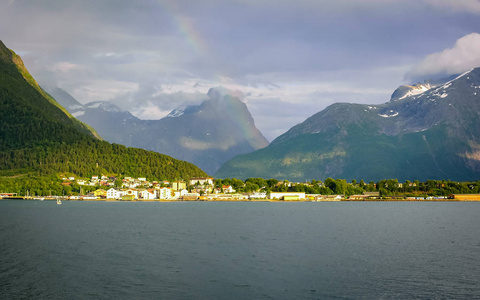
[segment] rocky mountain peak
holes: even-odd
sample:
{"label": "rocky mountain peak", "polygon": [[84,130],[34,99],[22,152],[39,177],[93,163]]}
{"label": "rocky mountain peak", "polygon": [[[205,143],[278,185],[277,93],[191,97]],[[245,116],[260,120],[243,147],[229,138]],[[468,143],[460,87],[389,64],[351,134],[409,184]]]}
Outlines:
{"label": "rocky mountain peak", "polygon": [[429,90],[435,86],[430,83],[426,82],[424,83],[419,83],[412,85],[403,85],[397,88],[393,93],[391,97],[390,101],[396,101],[404,99],[410,96],[420,95],[421,94]]}

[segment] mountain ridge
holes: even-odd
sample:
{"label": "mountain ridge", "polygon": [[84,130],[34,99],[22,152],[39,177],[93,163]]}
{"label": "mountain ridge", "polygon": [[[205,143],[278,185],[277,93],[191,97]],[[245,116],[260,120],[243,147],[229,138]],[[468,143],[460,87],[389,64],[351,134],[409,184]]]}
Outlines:
{"label": "mountain ridge", "polygon": [[[182,106],[173,110],[165,117],[158,120],[142,120],[134,116],[130,112],[122,110],[112,103],[106,102],[91,102],[79,107],[75,105],[69,111],[80,120],[95,128],[108,141],[130,146],[151,150],[169,155],[179,159],[188,161],[193,163],[210,174],[214,174],[223,163],[238,154],[247,153],[267,146],[268,142],[258,129],[245,103],[241,102],[240,97],[223,88],[211,88],[207,94],[207,99],[196,105]],[[53,95],[68,108],[68,99],[60,98],[54,90]],[[112,109],[105,109],[108,105]],[[96,103],[100,103],[97,107]]]}
{"label": "mountain ridge", "polygon": [[[475,68],[453,79],[429,88],[417,87],[424,90],[420,93],[413,93],[402,98],[408,91],[392,94],[391,100],[383,104],[373,105],[342,103],[333,104],[298,124],[276,139],[262,151],[236,157],[222,166],[216,174],[219,178],[228,177],[237,172],[247,177],[274,177],[280,179],[295,179],[337,177],[337,178],[374,180],[388,178],[427,180],[445,178],[468,180],[479,179],[480,161],[472,158],[478,157],[478,145],[480,141],[480,68]],[[306,165],[310,161],[311,166]]]}

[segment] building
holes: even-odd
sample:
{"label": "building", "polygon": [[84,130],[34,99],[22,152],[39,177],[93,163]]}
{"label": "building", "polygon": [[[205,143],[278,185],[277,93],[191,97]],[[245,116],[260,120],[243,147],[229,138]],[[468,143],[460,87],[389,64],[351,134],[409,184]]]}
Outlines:
{"label": "building", "polygon": [[182,195],[182,200],[188,201],[188,200],[192,201],[193,200],[198,200],[199,196],[199,194],[197,193],[184,193],[186,194]]}
{"label": "building", "polygon": [[138,191],[137,189],[129,188],[131,189],[127,189],[124,194],[124,195],[128,196],[133,195],[134,197],[134,199],[138,199]]}
{"label": "building", "polygon": [[139,198],[146,200],[152,200],[157,199],[157,196],[154,189],[142,189],[144,190],[140,190],[138,193]]}
{"label": "building", "polygon": [[102,189],[96,189],[98,190],[94,191],[94,196],[101,198],[106,198],[107,196],[107,191]]}
{"label": "building", "polygon": [[229,185],[227,186],[222,186],[223,192],[226,193],[232,193],[236,192],[234,188],[233,190],[233,187]]}
{"label": "building", "polygon": [[256,192],[249,195],[250,200],[251,199],[265,199],[267,198],[267,194],[264,192]]}
{"label": "building", "polygon": [[448,199],[462,201],[480,201],[480,194],[453,194],[448,197]]}
{"label": "building", "polygon": [[189,182],[189,185],[194,186],[199,184],[200,185],[208,185],[212,186],[214,183],[214,178],[206,177],[200,177],[196,178],[191,178]]}
{"label": "building", "polygon": [[300,200],[305,200],[305,192],[271,192],[270,195],[270,199],[279,200],[291,201]]}
{"label": "building", "polygon": [[106,196],[107,199],[120,199],[123,195],[124,194],[123,191],[118,190],[114,188],[112,188],[107,191]]}
{"label": "building", "polygon": [[124,201],[132,201],[136,200],[135,196],[132,194],[130,195],[124,195],[120,198]]}
{"label": "building", "polygon": [[171,199],[172,197],[172,193],[171,189],[167,187],[164,187],[156,190],[157,194],[157,198],[160,199]]}
{"label": "building", "polygon": [[175,181],[173,182],[172,183],[172,189],[176,191],[177,191],[181,190],[186,189],[186,183],[183,181]]}

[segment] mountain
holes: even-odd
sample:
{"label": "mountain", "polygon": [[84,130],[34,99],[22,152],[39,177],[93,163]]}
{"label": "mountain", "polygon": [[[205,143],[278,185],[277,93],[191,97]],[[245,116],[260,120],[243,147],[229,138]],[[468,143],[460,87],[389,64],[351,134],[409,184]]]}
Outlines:
{"label": "mountain", "polygon": [[207,95],[207,99],[199,105],[195,105],[180,107],[174,110],[167,116],[159,120],[142,120],[108,102],[94,102],[82,105],[71,97],[67,97],[64,91],[57,89],[51,91],[52,95],[76,117],[83,122],[95,128],[104,139],[110,142],[151,150],[173,156],[173,157],[193,163],[209,174],[214,174],[222,164],[236,155],[251,152],[267,146],[268,142],[256,127],[253,119],[246,105],[239,98],[222,88],[211,88]]}
{"label": "mountain", "polygon": [[238,178],[257,177],[295,180],[335,178],[374,180],[396,178],[402,181],[407,180],[449,179],[454,180],[480,180],[480,68],[476,68],[452,79],[437,83],[427,83],[400,87],[393,93],[389,102],[381,105],[369,105],[342,103],[336,103],[317,113],[277,138],[267,147],[252,153],[238,156],[224,164],[214,176],[221,178],[234,176]]}
{"label": "mountain", "polygon": [[108,143],[99,139],[98,134],[89,127],[76,119],[71,115],[48,94],[41,89],[25,67],[20,57],[10,50],[0,40],[0,177],[8,174],[10,179],[19,178],[28,174],[36,174],[40,176],[62,172],[70,172],[83,177],[102,174],[119,174],[164,179],[187,178],[195,176],[206,176],[204,172],[193,165],[184,161],[180,161],[161,154]]}

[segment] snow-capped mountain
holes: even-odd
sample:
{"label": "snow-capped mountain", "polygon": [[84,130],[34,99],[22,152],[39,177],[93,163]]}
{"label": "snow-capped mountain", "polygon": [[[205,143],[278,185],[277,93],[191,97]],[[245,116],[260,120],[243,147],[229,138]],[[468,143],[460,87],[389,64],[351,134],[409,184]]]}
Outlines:
{"label": "snow-capped mountain", "polygon": [[480,67],[460,75],[434,83],[422,84],[401,87],[394,92],[390,101],[380,105],[370,105],[339,103],[330,106],[297,125],[276,139],[265,149],[233,159],[225,164],[217,173],[217,177],[229,177],[240,173],[239,177],[287,178],[292,180],[309,178],[324,179],[328,177],[354,179],[375,180],[389,178],[426,180],[431,179],[476,180],[480,179]]}
{"label": "snow-capped mountain", "polygon": [[245,104],[236,97],[219,88],[210,90],[204,102],[196,106],[182,106],[174,110],[167,116],[159,120],[142,120],[134,116],[130,112],[124,111],[112,103],[99,101],[82,105],[66,93],[58,89],[50,92],[58,102],[69,110],[72,115],[96,129],[99,134],[107,141],[114,143],[151,150],[193,163],[212,176],[224,162],[237,155],[250,152],[267,146],[268,142],[256,127],[254,121]]}

